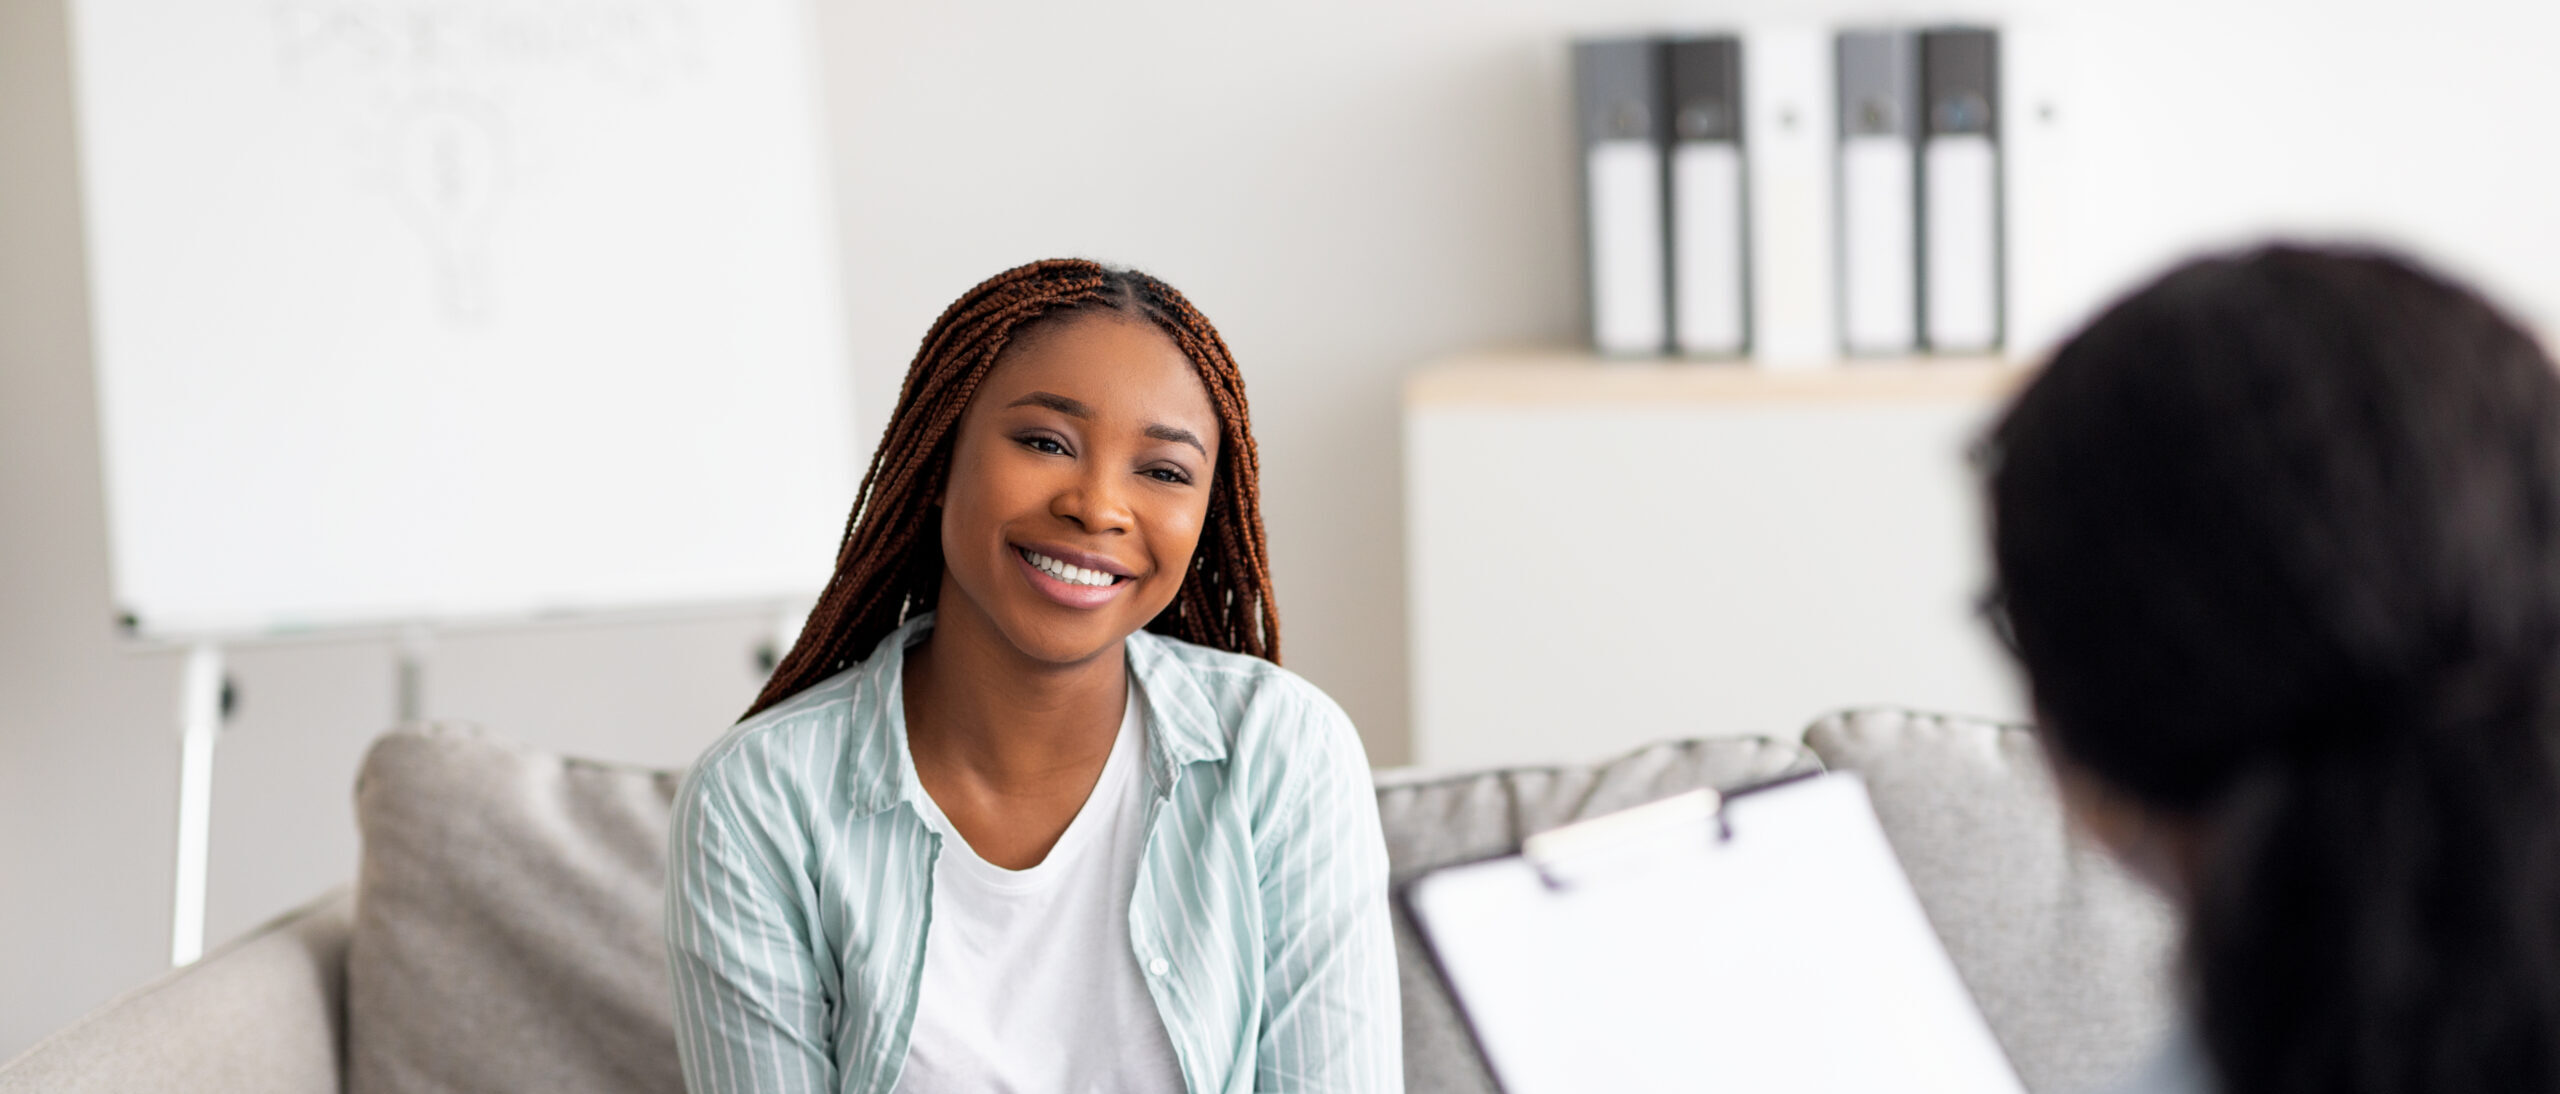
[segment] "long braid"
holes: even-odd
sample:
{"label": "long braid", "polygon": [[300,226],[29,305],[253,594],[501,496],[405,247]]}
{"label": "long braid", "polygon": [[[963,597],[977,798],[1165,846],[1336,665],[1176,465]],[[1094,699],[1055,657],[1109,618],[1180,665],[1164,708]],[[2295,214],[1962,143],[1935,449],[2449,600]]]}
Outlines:
{"label": "long braid", "polygon": [[1279,661],[1279,627],[1259,506],[1258,463],[1241,376],[1226,345],[1208,320],[1172,287],[1145,273],[1115,270],[1085,260],[1053,259],[1025,264],[984,281],[951,304],[924,337],[864,477],[838,549],[835,569],[802,631],[746,714],[750,717],[849,667],[939,594],[942,571],[935,500],[948,473],[954,428],[989,370],[1031,324],[1062,315],[1099,309],[1143,318],[1162,330],[1194,365],[1218,413],[1223,435],[1205,531],[1181,590],[1147,629],[1210,647]]}

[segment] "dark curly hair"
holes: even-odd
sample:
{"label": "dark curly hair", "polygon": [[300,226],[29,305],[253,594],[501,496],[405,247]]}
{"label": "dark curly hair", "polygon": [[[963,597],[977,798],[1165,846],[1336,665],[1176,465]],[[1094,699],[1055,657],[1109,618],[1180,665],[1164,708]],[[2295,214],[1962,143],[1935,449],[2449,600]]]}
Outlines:
{"label": "dark curly hair", "polygon": [[2560,434],[2560,378],[2534,339],[2470,289],[2388,253],[2279,246],[2186,264],[2116,305],[2067,343],[1993,430],[1986,451],[1997,587],[2050,747],[2094,778],[2156,811],[2195,819],[2202,834],[2185,963],[2199,1035],[2225,1090],[2255,1094],[2560,1091]]}

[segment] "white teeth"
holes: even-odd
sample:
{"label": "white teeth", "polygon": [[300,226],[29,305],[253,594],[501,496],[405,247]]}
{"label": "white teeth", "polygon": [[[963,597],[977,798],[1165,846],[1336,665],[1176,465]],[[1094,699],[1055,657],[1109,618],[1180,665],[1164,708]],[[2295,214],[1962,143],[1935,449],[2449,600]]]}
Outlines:
{"label": "white teeth", "polygon": [[1115,579],[1113,575],[1107,573],[1074,566],[1036,552],[1025,550],[1023,555],[1038,568],[1063,582],[1086,586],[1102,586],[1112,584]]}

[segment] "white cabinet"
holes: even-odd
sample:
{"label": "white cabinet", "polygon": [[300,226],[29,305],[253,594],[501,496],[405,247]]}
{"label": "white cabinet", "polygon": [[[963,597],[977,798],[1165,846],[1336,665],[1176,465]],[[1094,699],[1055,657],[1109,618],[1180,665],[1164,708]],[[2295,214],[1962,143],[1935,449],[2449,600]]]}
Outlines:
{"label": "white cabinet", "polygon": [[1428,767],[1533,763],[1596,758],[1676,735],[1794,734],[1821,712],[1848,705],[1889,704],[2021,718],[2025,705],[2000,650],[1975,613],[1988,567],[1970,447],[2025,369],[1986,360],[1852,361],[1818,371],[1777,372],[1690,362],[1612,362],[1561,353],[1492,355],[1441,362],[1414,375],[1405,391],[1406,507],[1413,678],[1413,762]]}

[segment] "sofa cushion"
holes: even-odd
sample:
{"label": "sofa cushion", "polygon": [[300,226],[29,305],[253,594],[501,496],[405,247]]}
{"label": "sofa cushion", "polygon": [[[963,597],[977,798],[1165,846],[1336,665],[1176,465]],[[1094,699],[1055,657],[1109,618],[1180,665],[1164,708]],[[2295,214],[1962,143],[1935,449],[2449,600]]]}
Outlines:
{"label": "sofa cushion", "polygon": [[[1395,884],[1399,886],[1430,869],[1513,851],[1528,834],[1703,787],[1728,788],[1815,768],[1814,758],[1796,744],[1761,738],[1711,738],[1658,744],[1597,765],[1513,769],[1382,783],[1377,794]],[[1401,905],[1395,914],[1403,1009],[1405,1068],[1409,1094],[1494,1091],[1494,1086]]]}
{"label": "sofa cushion", "polygon": [[1921,903],[2028,1090],[2041,1093],[2090,1089],[2116,1078],[2152,1048],[2169,1020],[2168,962],[2176,928],[2167,905],[2066,824],[2039,746],[2029,730],[1977,720],[1890,710],[1859,710],[1830,715],[1807,729],[1806,742],[1827,768],[1861,773],[1883,827]]}
{"label": "sofa cushion", "polygon": [[125,995],[0,1064],[0,1094],[125,1094],[136,1091],[186,1091],[190,1094],[339,1094],[344,1070],[341,1025],[351,894],[342,886]]}
{"label": "sofa cushion", "polygon": [[354,1094],[401,1094],[429,1091],[682,1092],[661,928],[666,832],[676,773],[602,765],[531,752],[461,727],[433,726],[388,733],[373,746],[362,767],[355,796],[363,847],[347,966],[348,1090]]}

